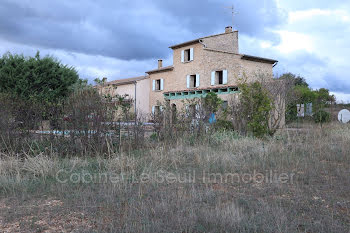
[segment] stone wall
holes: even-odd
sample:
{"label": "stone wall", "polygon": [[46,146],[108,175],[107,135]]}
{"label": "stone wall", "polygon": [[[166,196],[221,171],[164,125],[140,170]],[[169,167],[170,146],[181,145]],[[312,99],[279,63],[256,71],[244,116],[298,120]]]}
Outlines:
{"label": "stone wall", "polygon": [[[150,109],[155,105],[157,101],[163,102],[164,98],[163,93],[169,91],[179,91],[188,89],[186,79],[187,75],[199,74],[200,78],[200,84],[198,88],[211,88],[211,71],[227,70],[228,78],[226,85],[238,85],[239,83],[244,81],[249,82],[259,80],[259,76],[267,76],[272,78],[273,73],[272,70],[272,64],[265,63],[245,60],[240,59],[243,56],[232,52],[224,52],[208,48],[203,48],[202,44],[198,43],[191,45],[176,49],[174,49],[173,60],[174,64],[174,68],[172,71],[162,72],[150,75],[150,89],[152,90],[152,80],[157,79],[164,79],[164,90],[162,91],[151,91],[149,107]],[[181,61],[181,50],[192,48],[194,49],[194,60],[189,62],[183,63]],[[232,35],[233,33],[228,34]]]}
{"label": "stone wall", "polygon": [[236,53],[238,54],[239,53],[238,40],[238,31],[233,31],[235,32],[226,33],[215,36],[211,36],[206,38],[203,38],[203,43],[207,48],[211,48],[224,51]]}

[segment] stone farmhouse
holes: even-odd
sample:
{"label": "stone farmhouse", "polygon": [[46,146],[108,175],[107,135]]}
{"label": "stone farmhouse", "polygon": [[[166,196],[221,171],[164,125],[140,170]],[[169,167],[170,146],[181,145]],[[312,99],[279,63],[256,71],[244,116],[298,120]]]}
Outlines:
{"label": "stone farmhouse", "polygon": [[145,75],[140,77],[117,80],[105,83],[102,88],[103,93],[107,93],[111,95],[126,95],[134,100],[134,109],[139,113],[148,115],[162,110],[161,104],[166,100],[170,101],[170,106],[174,109],[181,109],[185,99],[199,98],[209,92],[216,92],[223,101],[228,101],[232,98],[237,98],[238,92],[238,82],[244,78],[248,82],[257,80],[259,73],[269,77],[273,78],[273,67],[277,64],[277,60],[248,55],[239,53],[238,38],[238,31],[233,31],[231,26],[225,28],[225,33],[208,36],[196,39],[169,47],[173,50],[173,65],[169,66],[163,67],[162,60],[158,60],[158,65],[157,69],[147,71]]}

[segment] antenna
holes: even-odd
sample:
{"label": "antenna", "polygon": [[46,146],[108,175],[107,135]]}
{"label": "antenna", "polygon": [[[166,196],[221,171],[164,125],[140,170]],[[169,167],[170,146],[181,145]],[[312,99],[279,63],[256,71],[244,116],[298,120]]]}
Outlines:
{"label": "antenna", "polygon": [[239,12],[235,12],[234,5],[233,5],[229,7],[225,7],[225,8],[230,10],[232,15],[232,28],[234,28],[234,15],[237,15],[238,13]]}

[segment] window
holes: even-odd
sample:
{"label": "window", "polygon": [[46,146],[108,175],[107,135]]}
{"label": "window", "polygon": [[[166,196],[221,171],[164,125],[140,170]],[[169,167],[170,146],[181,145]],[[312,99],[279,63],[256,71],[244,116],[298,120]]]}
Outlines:
{"label": "window", "polygon": [[176,115],[177,113],[176,104],[172,104],[171,107],[172,112],[171,110],[172,114],[172,123],[176,123],[177,116]]}
{"label": "window", "polygon": [[197,117],[196,116],[196,105],[190,105],[190,116],[193,118]]}
{"label": "window", "polygon": [[162,106],[161,106],[155,105],[157,106],[153,106],[152,109],[152,114],[157,115],[159,115],[160,114],[162,110]]}
{"label": "window", "polygon": [[220,85],[223,84],[223,71],[216,71],[215,74],[215,82]]}
{"label": "window", "polygon": [[211,85],[222,85],[227,84],[227,70],[219,70],[217,71],[213,71],[211,75]]}
{"label": "window", "polygon": [[194,49],[192,48],[184,50],[181,51],[181,61],[182,63],[189,62],[193,60],[194,53]]}
{"label": "window", "polygon": [[184,51],[185,55],[184,53],[185,57],[183,58],[185,59],[185,63],[186,62],[190,61],[190,49],[188,49]]}
{"label": "window", "polygon": [[228,105],[228,101],[223,101],[222,103],[222,107],[224,110],[227,109]]}
{"label": "window", "polygon": [[188,105],[186,106],[187,112],[187,116],[193,118],[195,118],[196,114],[196,105],[192,104],[193,105]]}
{"label": "window", "polygon": [[155,110],[154,113],[155,115],[159,115],[160,113],[160,106],[155,106]]}
{"label": "window", "polygon": [[153,91],[159,91],[163,90],[164,83],[163,79],[156,79],[158,80],[153,80]]}
{"label": "window", "polygon": [[188,105],[184,106],[186,107],[186,113],[187,117],[194,118],[192,119],[200,118],[200,106],[197,104],[190,104],[192,105]]}
{"label": "window", "polygon": [[187,75],[187,88],[194,88],[199,87],[199,76],[200,78],[199,74],[196,74],[192,75]]}
{"label": "window", "polygon": [[159,79],[157,80],[156,81],[156,90],[161,90],[161,80]]}
{"label": "window", "polygon": [[190,75],[190,88],[192,88],[196,87],[196,75]]}

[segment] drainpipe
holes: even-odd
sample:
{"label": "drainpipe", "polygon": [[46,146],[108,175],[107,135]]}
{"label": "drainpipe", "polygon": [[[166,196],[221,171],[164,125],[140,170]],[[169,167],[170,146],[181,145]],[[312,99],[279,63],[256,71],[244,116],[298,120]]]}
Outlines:
{"label": "drainpipe", "polygon": [[276,61],[273,65],[274,68],[277,64],[279,62],[277,61]]}

